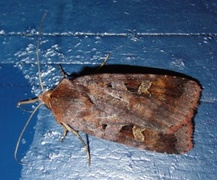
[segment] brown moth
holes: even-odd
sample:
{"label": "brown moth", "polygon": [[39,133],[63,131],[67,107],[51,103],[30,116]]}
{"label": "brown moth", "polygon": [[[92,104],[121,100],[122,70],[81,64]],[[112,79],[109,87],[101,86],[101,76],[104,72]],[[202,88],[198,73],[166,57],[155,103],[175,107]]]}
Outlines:
{"label": "brown moth", "polygon": [[[178,154],[187,152],[193,148],[192,136],[193,132],[193,125],[192,120],[199,101],[201,89],[200,85],[195,81],[191,79],[176,76],[155,74],[132,74],[107,73],[103,74],[98,74],[86,75],[75,78],[63,78],[56,87],[43,93],[37,98],[31,100],[19,102],[19,105],[40,100],[41,102],[38,107],[34,110],[33,114],[43,102],[52,112],[56,120],[64,129],[64,138],[69,131],[76,135],[86,148],[89,164],[90,162],[90,157],[88,145],[83,141],[78,132],[81,131],[96,137],[131,146],[162,153],[173,153]],[[39,60],[38,55],[39,42],[38,40],[37,54],[39,77],[41,83]],[[18,142],[15,152],[15,160],[19,144]],[[24,130],[23,130],[18,141],[19,142]],[[41,30],[40,25],[39,37]],[[105,61],[109,58],[107,56]]]}
{"label": "brown moth", "polygon": [[163,153],[185,153],[192,149],[193,145],[192,140],[193,127],[192,118],[199,99],[201,89],[199,85],[194,81],[179,77],[165,75],[143,74],[97,74],[95,75],[88,75],[72,79],[63,79],[55,88],[40,95],[39,98],[53,113],[58,123],[64,127],[84,132],[93,136],[135,147]]}

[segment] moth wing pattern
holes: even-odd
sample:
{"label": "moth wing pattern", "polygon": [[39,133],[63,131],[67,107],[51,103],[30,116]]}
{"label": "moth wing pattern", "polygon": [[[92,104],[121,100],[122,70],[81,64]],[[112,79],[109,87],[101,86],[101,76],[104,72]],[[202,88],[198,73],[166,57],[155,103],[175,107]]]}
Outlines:
{"label": "moth wing pattern", "polygon": [[174,153],[178,154],[187,152],[192,149],[193,145],[192,139],[193,127],[192,119],[196,107],[197,107],[201,89],[197,82],[185,78],[166,75],[144,74],[96,74],[94,75],[83,76],[73,79],[63,79],[49,94],[48,100],[44,100],[47,93],[42,94],[42,98],[45,103],[52,111],[56,119],[59,124],[65,123],[75,129],[97,137],[131,146],[158,152],[167,153]]}

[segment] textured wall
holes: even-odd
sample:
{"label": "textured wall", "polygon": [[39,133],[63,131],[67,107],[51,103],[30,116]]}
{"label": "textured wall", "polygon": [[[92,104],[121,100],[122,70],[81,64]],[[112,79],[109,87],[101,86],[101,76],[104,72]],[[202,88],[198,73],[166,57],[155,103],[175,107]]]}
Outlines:
{"label": "textured wall", "polygon": [[[0,142],[1,146],[0,151],[1,170],[0,175],[1,179],[17,179],[21,177],[25,179],[87,179],[205,179],[214,179],[217,175],[216,170],[217,161],[216,154],[217,144],[216,135],[217,127],[216,123],[217,75],[217,36],[216,27],[217,3],[209,1],[182,1],[178,2],[158,1],[117,1],[57,1],[13,2],[8,1],[0,4],[1,9],[0,16],[0,89],[1,105],[0,112],[2,116],[1,121]],[[194,142],[195,148],[186,155],[170,155],[144,151],[114,143],[89,137],[92,163],[88,168],[85,151],[77,138],[69,134],[63,143],[59,142],[62,132],[62,128],[58,126],[52,114],[46,108],[41,108],[38,113],[33,119],[22,140],[21,147],[17,156],[28,164],[22,166],[16,163],[13,158],[13,151],[18,137],[28,117],[28,113],[16,108],[16,101],[36,96],[41,92],[36,74],[37,70],[35,52],[37,41],[36,33],[41,19],[45,11],[48,11],[43,27],[41,44],[40,48],[41,56],[42,78],[47,89],[52,87],[62,78],[57,64],[62,64],[66,71],[77,73],[85,67],[97,66],[102,62],[107,52],[112,53],[107,64],[118,64],[144,66],[171,70],[191,76],[199,80],[204,89],[202,93],[201,102],[194,120],[195,125]]]}

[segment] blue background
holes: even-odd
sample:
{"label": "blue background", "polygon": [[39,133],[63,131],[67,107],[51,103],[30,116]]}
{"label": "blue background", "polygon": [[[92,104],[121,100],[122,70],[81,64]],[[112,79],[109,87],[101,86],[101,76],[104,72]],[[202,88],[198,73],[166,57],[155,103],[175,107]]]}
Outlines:
{"label": "blue background", "polygon": [[[104,1],[81,1],[71,0],[59,1],[10,1],[0,2],[1,11],[0,16],[0,92],[1,106],[0,111],[1,115],[0,132],[0,179],[7,179],[41,179],[63,178],[68,179],[186,179],[214,179],[217,175],[217,139],[216,135],[217,129],[216,117],[217,81],[217,34],[216,30],[217,8],[217,1],[188,1],[131,1],[108,0]],[[112,53],[107,64],[119,64],[143,66],[166,69],[186,74],[199,80],[203,88],[200,106],[194,119],[195,123],[194,141],[195,145],[194,149],[187,154],[182,156],[160,154],[136,149],[90,137],[90,144],[92,159],[92,163],[89,168],[86,163],[86,154],[80,142],[70,134],[63,143],[58,142],[63,130],[56,123],[52,115],[47,109],[41,108],[30,124],[24,135],[18,154],[18,158],[28,162],[25,166],[18,164],[13,157],[14,149],[19,135],[30,114],[15,107],[18,101],[36,96],[42,92],[38,83],[35,51],[37,43],[37,36],[38,26],[45,11],[47,13],[42,32],[42,39],[40,48],[41,56],[42,77],[46,90],[54,86],[62,77],[57,65],[61,63],[67,72],[79,72],[82,68],[101,64],[107,52]]]}

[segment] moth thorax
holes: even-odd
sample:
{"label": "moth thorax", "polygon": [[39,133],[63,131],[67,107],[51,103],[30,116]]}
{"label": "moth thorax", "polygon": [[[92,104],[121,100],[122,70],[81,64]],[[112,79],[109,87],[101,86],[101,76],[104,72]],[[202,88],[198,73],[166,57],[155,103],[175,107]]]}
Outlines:
{"label": "moth thorax", "polygon": [[40,101],[44,102],[44,104],[45,104],[47,108],[51,109],[50,101],[51,93],[52,95],[52,90],[49,90],[45,92],[40,95],[38,96],[40,97],[38,97]]}

